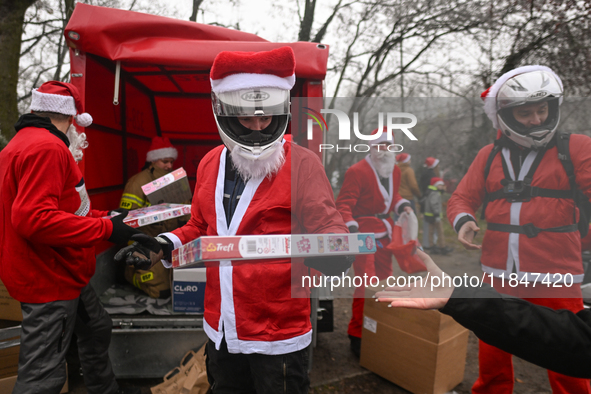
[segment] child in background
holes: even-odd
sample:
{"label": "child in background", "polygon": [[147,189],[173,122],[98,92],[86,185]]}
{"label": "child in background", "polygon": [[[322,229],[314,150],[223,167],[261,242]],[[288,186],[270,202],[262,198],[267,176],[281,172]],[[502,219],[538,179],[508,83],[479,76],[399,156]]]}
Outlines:
{"label": "child in background", "polygon": [[[425,201],[425,209],[424,214],[429,227],[423,231],[428,231],[428,237],[429,245],[434,245],[429,248],[427,248],[431,254],[441,254],[445,255],[451,252],[453,248],[445,246],[442,221],[442,194],[445,189],[445,185],[442,179],[437,177],[433,177],[430,182],[430,186],[428,186]],[[432,237],[436,234],[437,236],[437,243],[436,246]]]}

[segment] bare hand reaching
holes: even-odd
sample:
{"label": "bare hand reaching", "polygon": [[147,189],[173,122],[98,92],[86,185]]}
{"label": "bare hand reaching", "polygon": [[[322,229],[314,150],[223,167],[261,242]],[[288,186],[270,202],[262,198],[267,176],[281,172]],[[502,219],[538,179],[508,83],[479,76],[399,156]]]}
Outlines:
{"label": "bare hand reaching", "polygon": [[[445,286],[451,283],[448,280],[439,282],[440,286],[431,287],[431,282],[423,283],[422,287],[420,282],[412,283],[408,286],[402,287],[392,287],[380,292],[376,293],[376,298],[381,302],[388,302],[394,307],[402,307],[420,309],[437,309],[442,308],[446,304],[454,290],[453,285]],[[433,261],[427,254],[421,251],[417,251],[417,254],[425,264],[431,277],[440,277],[447,276]]]}
{"label": "bare hand reaching", "polygon": [[478,244],[474,244],[473,241],[477,233],[480,229],[474,221],[469,221],[464,223],[460,229],[458,234],[458,238],[459,242],[463,245],[465,249],[470,250],[478,250],[482,248],[482,246]]}

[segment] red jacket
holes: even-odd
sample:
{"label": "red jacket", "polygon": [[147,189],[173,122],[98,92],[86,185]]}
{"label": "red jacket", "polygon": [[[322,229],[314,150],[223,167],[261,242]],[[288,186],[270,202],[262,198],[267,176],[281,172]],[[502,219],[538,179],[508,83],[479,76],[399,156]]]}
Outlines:
{"label": "red jacket", "polygon": [[[357,226],[360,232],[374,232],[377,238],[381,238],[387,235],[391,238],[393,222],[389,215],[394,210],[399,213],[399,209],[403,203],[410,203],[401,197],[398,192],[401,176],[401,170],[396,165],[389,180],[389,190],[386,190],[379,180],[378,175],[371,162],[371,158],[368,154],[364,159],[353,165],[346,172],[344,181],[336,202],[336,206],[348,226]],[[388,218],[384,220],[377,218],[375,214],[387,214]]]}
{"label": "red jacket", "polygon": [[93,215],[104,216],[104,212],[90,211],[90,204],[81,173],[72,155],[63,141],[44,128],[26,127],[19,131],[6,147],[0,152],[0,222],[2,226],[0,233],[0,278],[11,296],[21,302],[30,303],[40,303],[61,300],[69,300],[78,297],[82,288],[87,285],[95,270],[94,245],[110,237],[113,225],[109,220],[89,217]]}
{"label": "red jacket", "polygon": [[[349,232],[335,206],[332,191],[319,159],[310,151],[286,141],[284,145],[286,158],[285,164],[273,178],[253,179],[248,182],[228,228],[223,207],[226,147],[220,146],[208,153],[199,165],[190,221],[181,228],[166,234],[177,247],[203,235],[248,235],[265,234],[344,233]],[[309,345],[311,338],[309,291],[296,284],[292,291],[292,265],[289,260],[282,260],[285,264],[264,260],[232,266],[229,261],[222,261],[219,267],[208,267],[205,295],[204,330],[218,348],[224,335],[230,353],[284,354],[302,349]],[[306,269],[302,264],[294,264],[293,269]]]}
{"label": "red jacket", "polygon": [[[547,273],[573,274],[575,284],[583,279],[583,269],[581,259],[581,240],[579,231],[562,233],[550,232],[541,232],[535,237],[529,239],[527,235],[490,230],[485,232],[482,247],[481,263],[484,271],[498,276],[504,273],[505,278],[513,272],[527,276],[529,281],[542,281]],[[469,215],[476,219],[475,211],[482,205],[485,195],[485,188],[489,193],[501,189],[501,181],[505,178],[500,160],[504,160],[512,173],[513,167],[509,158],[509,151],[506,147],[496,156],[491,165],[490,171],[485,184],[484,177],[484,169],[493,145],[483,147],[448,202],[447,211],[448,218],[454,227],[463,216]],[[486,220],[490,223],[521,225],[530,223],[539,228],[550,228],[573,224],[574,200],[540,197],[534,197],[528,202],[519,202],[511,203],[503,199],[491,201],[486,208]],[[549,189],[570,190],[569,180],[563,167],[557,156],[557,150],[555,146],[547,150],[533,177],[532,186]],[[570,153],[575,172],[577,186],[591,198],[591,138],[581,135],[572,135],[570,139]],[[531,166],[534,151],[523,161],[520,180],[527,172]],[[560,277],[550,275],[549,280],[554,281]]]}

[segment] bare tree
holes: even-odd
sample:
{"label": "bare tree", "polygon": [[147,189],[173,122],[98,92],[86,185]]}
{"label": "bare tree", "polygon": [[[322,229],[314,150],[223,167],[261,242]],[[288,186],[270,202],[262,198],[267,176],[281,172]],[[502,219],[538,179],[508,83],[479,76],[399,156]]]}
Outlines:
{"label": "bare tree", "polygon": [[192,13],[189,19],[191,21],[196,22],[197,20],[197,16],[199,9],[203,1],[204,0],[193,0],[193,4]]}
{"label": "bare tree", "polygon": [[18,73],[20,56],[19,56],[21,45],[24,18],[26,10],[33,4],[35,0],[0,0],[0,103],[0,134],[7,139],[11,138],[13,131],[13,126],[18,118],[17,101],[17,95]]}

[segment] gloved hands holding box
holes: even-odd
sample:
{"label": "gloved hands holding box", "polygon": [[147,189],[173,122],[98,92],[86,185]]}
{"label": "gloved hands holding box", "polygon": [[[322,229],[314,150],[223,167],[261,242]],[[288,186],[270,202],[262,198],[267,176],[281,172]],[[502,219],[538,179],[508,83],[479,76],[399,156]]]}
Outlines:
{"label": "gloved hands holding box", "polygon": [[117,261],[124,261],[128,265],[132,265],[138,269],[147,270],[162,259],[171,260],[171,255],[173,248],[173,243],[164,236],[152,237],[142,233],[131,236],[134,243],[120,250],[113,258]]}

